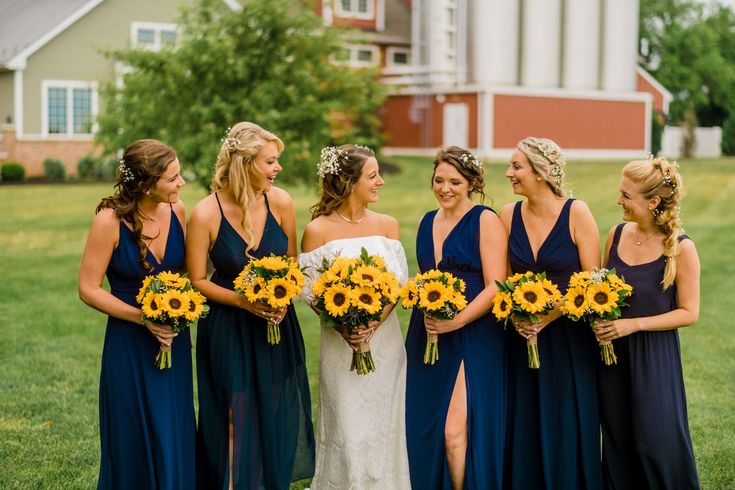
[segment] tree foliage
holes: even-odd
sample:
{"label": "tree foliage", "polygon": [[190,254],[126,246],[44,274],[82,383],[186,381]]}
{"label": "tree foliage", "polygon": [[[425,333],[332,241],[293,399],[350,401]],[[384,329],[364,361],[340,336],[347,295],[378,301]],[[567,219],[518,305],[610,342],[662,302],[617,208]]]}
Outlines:
{"label": "tree foliage", "polygon": [[704,125],[721,125],[735,106],[735,15],[730,8],[720,5],[707,9],[700,2],[688,0],[640,0],[640,35],[649,48],[643,55],[643,66],[674,94],[674,99],[670,107],[669,120],[675,124],[681,123],[689,103],[692,103],[699,122]]}
{"label": "tree foliage", "polygon": [[245,2],[242,10],[235,12],[228,9],[221,0],[200,0],[195,6],[182,10],[178,45],[158,52],[127,50],[108,53],[111,58],[130,68],[121,87],[111,83],[103,92],[103,111],[99,119],[98,139],[111,153],[139,138],[157,138],[175,147],[184,168],[193,168],[197,178],[204,186],[209,183],[215,160],[226,128],[241,120],[253,121],[280,136],[286,145],[282,160],[285,177],[291,179],[312,179],[320,148],[328,144],[350,142],[376,147],[381,144],[380,123],[377,114],[385,94],[374,70],[357,70],[333,64],[330,60],[341,49],[343,32],[323,26],[321,19],[302,3],[291,0],[254,0]]}

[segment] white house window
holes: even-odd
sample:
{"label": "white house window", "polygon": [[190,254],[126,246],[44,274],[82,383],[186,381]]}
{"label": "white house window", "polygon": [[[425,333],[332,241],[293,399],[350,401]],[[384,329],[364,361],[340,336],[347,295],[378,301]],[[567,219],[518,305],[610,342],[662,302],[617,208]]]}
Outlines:
{"label": "white house window", "polygon": [[334,57],[335,61],[352,67],[369,67],[378,66],[380,59],[380,49],[374,45],[345,45],[340,53],[339,53]]}
{"label": "white house window", "polygon": [[335,13],[337,17],[364,19],[371,20],[375,18],[375,4],[376,0],[335,0]]}
{"label": "white house window", "polygon": [[147,49],[153,51],[158,51],[165,45],[176,45],[177,39],[177,26],[174,24],[162,23],[140,22],[136,21],[131,23],[131,41],[133,47]]}
{"label": "white house window", "polygon": [[42,131],[44,136],[56,136],[71,137],[77,135],[89,135],[93,133],[93,122],[98,107],[97,82],[43,80],[42,85]]}
{"label": "white house window", "polygon": [[411,61],[411,51],[409,48],[397,47],[388,47],[386,51],[386,60],[387,58],[386,67],[406,66],[410,65]]}

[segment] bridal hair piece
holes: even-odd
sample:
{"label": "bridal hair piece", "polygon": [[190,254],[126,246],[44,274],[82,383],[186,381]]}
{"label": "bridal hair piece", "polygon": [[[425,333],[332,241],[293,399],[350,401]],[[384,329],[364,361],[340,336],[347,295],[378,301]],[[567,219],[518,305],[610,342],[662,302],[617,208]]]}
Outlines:
{"label": "bridal hair piece", "polygon": [[221,141],[229,151],[237,151],[239,146],[241,145],[241,141],[239,139],[229,136],[231,129],[229,126],[225,131],[225,137],[222,138]]}
{"label": "bridal hair piece", "polygon": [[[340,160],[346,157],[348,155],[345,151],[333,146],[326,147],[321,150],[320,160],[317,165],[317,173],[322,178],[326,175],[335,175],[339,173],[340,169]],[[355,145],[358,148],[369,150],[369,148],[361,146]]]}
{"label": "bridal hair piece", "polygon": [[459,159],[466,165],[472,165],[478,169],[482,169],[482,161],[478,160],[476,156],[469,152],[466,152],[461,155]]}
{"label": "bridal hair piece", "polygon": [[125,161],[122,157],[119,161],[118,169],[120,176],[121,181],[126,182],[131,182],[135,180],[135,175],[133,171],[125,165]]}

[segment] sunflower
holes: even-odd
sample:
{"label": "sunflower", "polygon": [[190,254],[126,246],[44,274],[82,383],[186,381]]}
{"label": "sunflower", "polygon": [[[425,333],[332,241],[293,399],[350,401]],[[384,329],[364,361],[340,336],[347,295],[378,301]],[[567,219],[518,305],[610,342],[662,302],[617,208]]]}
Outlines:
{"label": "sunflower", "polygon": [[275,308],[283,308],[289,305],[290,302],[297,293],[296,288],[290,280],[286,278],[275,278],[268,281],[267,292],[268,304]]}
{"label": "sunflower", "polygon": [[444,273],[436,269],[430,269],[422,274],[416,279],[422,279],[426,281],[429,281],[440,278]]}
{"label": "sunflower", "polygon": [[305,275],[298,267],[294,268],[292,267],[286,277],[291,280],[292,284],[300,289],[304,286],[305,280]]}
{"label": "sunflower", "polygon": [[183,288],[188,281],[186,278],[182,278],[179,273],[175,273],[164,271],[159,273],[157,277],[166,287],[171,288]]}
{"label": "sunflower", "polygon": [[190,290],[185,293],[190,300],[189,307],[187,311],[184,316],[189,321],[195,321],[201,316],[205,309],[205,304],[206,298],[200,293],[198,291]]}
{"label": "sunflower", "polygon": [[322,276],[321,276],[313,282],[311,286],[313,295],[316,297],[321,297],[324,293],[326,289],[325,283]]}
{"label": "sunflower", "polygon": [[329,287],[324,294],[324,301],[327,312],[333,317],[340,317],[346,313],[350,306],[350,288],[340,283],[336,283]]}
{"label": "sunflower", "polygon": [[618,275],[614,274],[608,274],[607,278],[612,287],[616,292],[621,291],[628,291],[628,292],[632,291],[632,286],[624,282]]}
{"label": "sunflower", "polygon": [[544,310],[548,301],[548,296],[541,284],[537,282],[529,281],[519,284],[514,290],[512,295],[515,302],[520,306],[522,310],[528,313],[537,313]]}
{"label": "sunflower", "polygon": [[162,308],[170,317],[174,318],[184,316],[188,310],[190,301],[187,295],[177,290],[171,289],[161,295]]}
{"label": "sunflower", "polygon": [[592,284],[587,291],[587,298],[589,305],[596,313],[601,314],[611,312],[617,305],[617,294],[608,283]]}
{"label": "sunflower", "polygon": [[579,285],[568,289],[561,307],[562,313],[578,318],[584,316],[589,305],[586,295],[586,287]]}
{"label": "sunflower", "polygon": [[379,268],[385,268],[385,262],[383,258],[380,256],[376,255],[374,256],[370,256],[372,265]]}
{"label": "sunflower", "polygon": [[147,292],[148,288],[154,279],[154,275],[147,275],[143,280],[143,282],[138,294],[136,297],[136,302],[140,305],[142,301]]}
{"label": "sunflower", "polygon": [[379,282],[382,295],[387,298],[389,302],[393,303],[397,302],[400,295],[400,285],[394,274],[390,272],[382,272]]}
{"label": "sunflower", "polygon": [[506,292],[498,292],[493,299],[493,307],[492,311],[498,320],[503,320],[507,318],[512,311],[512,298],[510,294]]}
{"label": "sunflower", "polygon": [[364,265],[358,265],[355,269],[350,277],[351,282],[358,285],[374,287],[379,283],[382,273],[380,269],[374,266]]}
{"label": "sunflower", "polygon": [[349,269],[352,268],[354,269],[359,263],[357,259],[348,257],[337,256],[334,259],[332,264],[329,269],[336,277],[341,278],[346,278],[349,274]]}
{"label": "sunflower", "polygon": [[283,269],[290,269],[290,263],[282,257],[278,256],[269,256],[253,261],[253,267],[261,267],[267,270],[274,271],[279,271]]}
{"label": "sunflower", "polygon": [[267,285],[264,279],[258,277],[254,277],[246,286],[243,291],[247,299],[251,302],[255,302],[259,300],[267,297]]}
{"label": "sunflower", "polygon": [[581,271],[573,274],[569,281],[569,287],[572,288],[579,286],[586,286],[591,283],[591,273],[588,271]]}
{"label": "sunflower", "polygon": [[146,318],[151,319],[156,319],[160,317],[164,312],[162,308],[161,295],[150,291],[142,298],[141,305],[142,311]]}
{"label": "sunflower", "polygon": [[452,293],[450,301],[455,307],[459,311],[465,308],[468,303],[466,297],[462,294],[456,291]]}
{"label": "sunflower", "polygon": [[404,308],[413,308],[417,303],[419,299],[419,296],[415,281],[411,280],[401,289],[400,294],[402,304]]}
{"label": "sunflower", "polygon": [[547,301],[555,303],[561,300],[562,296],[558,288],[554,283],[547,279],[542,279],[541,284],[544,290],[548,294],[548,299]]}
{"label": "sunflower", "polygon": [[442,284],[436,281],[424,282],[424,286],[419,290],[419,304],[421,308],[428,310],[437,310],[443,307],[452,296],[452,292],[449,290]]}
{"label": "sunflower", "polygon": [[380,312],[382,308],[382,305],[380,299],[380,295],[374,288],[363,286],[358,286],[351,290],[350,300],[352,305],[368,313],[373,314]]}
{"label": "sunflower", "polygon": [[459,292],[464,293],[466,289],[466,285],[464,281],[461,279],[455,279],[455,280],[452,285],[453,285],[454,289]]}

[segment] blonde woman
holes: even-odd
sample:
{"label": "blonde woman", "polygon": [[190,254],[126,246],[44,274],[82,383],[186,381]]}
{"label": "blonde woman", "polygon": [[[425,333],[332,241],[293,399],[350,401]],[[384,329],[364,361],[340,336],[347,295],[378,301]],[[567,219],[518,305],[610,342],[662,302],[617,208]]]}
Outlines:
{"label": "blonde woman", "polygon": [[[598,360],[596,342],[591,329],[562,317],[558,306],[536,324],[514,322],[516,332],[508,331],[509,384],[508,427],[507,433],[504,489],[598,489],[601,485],[599,448],[600,442],[596,379]],[[565,160],[559,146],[550,139],[528,137],[519,142],[512,156],[506,173],[515,193],[526,199],[503,206],[500,216],[509,233],[509,261],[512,273],[542,272],[565,293],[570,276],[575,272],[600,266],[600,244],[597,226],[587,205],[582,201],[569,198],[565,189]],[[527,362],[527,339],[536,335],[540,359],[540,369],[529,369]]]}
{"label": "blonde woman", "polygon": [[[240,122],[229,131],[220,150],[211,187],[213,193],[198,203],[192,214],[187,243],[187,263],[192,283],[207,297],[211,308],[209,315],[199,322],[197,337],[197,362],[199,409],[197,475],[199,488],[287,489],[291,481],[312,477],[314,452],[309,391],[302,334],[293,307],[274,309],[233,292],[233,280],[251,258],[270,254],[296,256],[295,215],[290,195],[273,185],[281,167],[279,157],[284,145],[278,137],[254,123]],[[281,323],[281,342],[273,347],[267,343],[267,324],[269,320]],[[207,256],[215,268],[211,278],[207,278]]]}
{"label": "blonde woman", "polygon": [[615,269],[635,288],[621,319],[598,323],[595,328],[598,339],[613,341],[619,364],[599,367],[599,385],[603,442],[603,480],[606,488],[697,489],[699,485],[688,424],[678,329],[696,323],[699,311],[700,263],[694,243],[682,231],[679,210],[683,190],[678,165],[661,158],[629,162],[623,169],[618,204],[622,207],[624,223],[614,226],[608,233],[605,257],[606,267]]}

